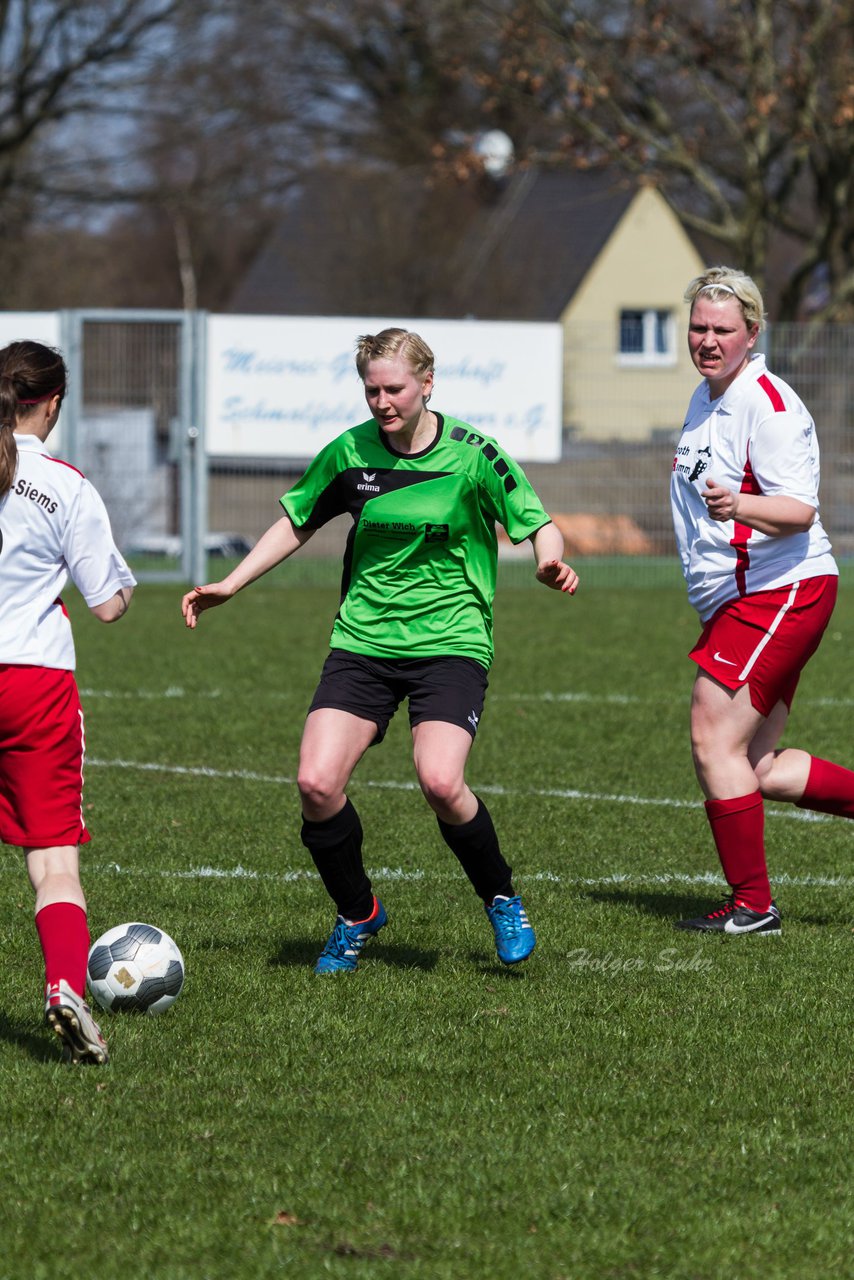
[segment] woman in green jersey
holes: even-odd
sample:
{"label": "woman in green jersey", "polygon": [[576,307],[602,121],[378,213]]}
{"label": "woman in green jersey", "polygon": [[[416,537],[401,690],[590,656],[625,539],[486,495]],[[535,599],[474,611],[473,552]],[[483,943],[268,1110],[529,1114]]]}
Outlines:
{"label": "woman in green jersey", "polygon": [[341,602],[332,630],[329,653],[307,717],[301,745],[298,779],[303,814],[302,839],[338,912],[337,922],[314,968],[319,973],[355,971],[363,945],[388,922],[363,866],[361,823],[345,787],[367,747],[380,742],[399,704],[407,698],[417,778],[445,839],[484,904],[501,961],[510,965],[528,957],[536,940],[486,807],[465,782],[465,768],[481,714],[492,655],[493,608],[497,571],[497,522],[514,542],[531,541],[539,582],[572,595],[579,579],[563,558],[563,539],[518,465],[493,440],[428,407],[433,386],[434,356],[419,335],[396,327],[358,339],[356,362],[372,417],[326,445],[281,502],[285,512],[225,580],[192,589],[181,602],[187,627],[194,628],[202,611],[221,604],[301,548],[321,525],[347,511],[353,520],[345,552]]}

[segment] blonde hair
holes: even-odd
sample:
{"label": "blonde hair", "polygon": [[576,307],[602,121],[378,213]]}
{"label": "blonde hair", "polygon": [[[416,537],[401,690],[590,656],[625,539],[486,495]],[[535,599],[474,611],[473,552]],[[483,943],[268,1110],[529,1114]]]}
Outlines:
{"label": "blonde hair", "polygon": [[399,354],[408,362],[416,378],[422,379],[434,371],[434,356],[432,351],[418,334],[402,328],[390,327],[375,335],[362,335],[356,341],[356,367],[360,377],[364,381],[368,363],[373,360],[393,358]]}
{"label": "blonde hair", "polygon": [[745,273],[730,267],[721,265],[706,269],[702,274],[691,281],[685,292],[684,299],[692,306],[698,295],[702,293],[713,301],[722,301],[728,296],[734,296],[740,305],[748,329],[756,327],[761,331],[765,326],[765,312],[761,292],[752,278]]}

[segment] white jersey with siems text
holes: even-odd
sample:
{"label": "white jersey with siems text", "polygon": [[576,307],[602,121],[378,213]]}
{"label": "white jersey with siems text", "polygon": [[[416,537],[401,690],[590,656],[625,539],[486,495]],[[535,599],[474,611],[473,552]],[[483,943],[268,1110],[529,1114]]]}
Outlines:
{"label": "white jersey with siems text", "polygon": [[51,456],[37,436],[15,435],[19,458],[12,487],[0,502],[0,663],[74,670],[75,653],[71,627],[60,598],[69,576],[90,608],[106,602],[122,587],[135,586],[135,579],[113,541],[108,514],[100,495],[77,469]]}
{"label": "white jersey with siems text", "polygon": [[[812,417],[790,386],[767,370],[764,356],[757,353],[719,399],[711,400],[705,379],[693,394],[673,462],[671,496],[674,529],[690,601],[704,623],[728,600],[818,576],[838,574],[838,569],[818,513],[819,449]],[[708,478],[736,492],[793,497],[817,509],[815,519],[807,532],[770,537],[736,521],[717,522],[709,516],[702,494]]]}

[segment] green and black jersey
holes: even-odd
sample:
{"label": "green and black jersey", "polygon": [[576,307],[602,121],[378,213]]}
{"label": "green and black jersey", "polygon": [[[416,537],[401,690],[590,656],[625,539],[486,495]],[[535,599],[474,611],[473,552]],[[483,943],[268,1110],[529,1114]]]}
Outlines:
{"label": "green and black jersey", "polygon": [[346,545],[341,601],[330,640],[331,647],[381,658],[401,659],[451,655],[472,657],[488,669],[493,657],[493,604],[497,572],[497,521],[515,544],[524,540],[550,520],[521,468],[490,439],[459,420],[437,414],[439,432],[430,446],[416,455],[399,455],[390,446],[374,418],[343,433],[321,450],[296,485],[280,501],[296,527],[313,530],[347,511],[354,520]]}

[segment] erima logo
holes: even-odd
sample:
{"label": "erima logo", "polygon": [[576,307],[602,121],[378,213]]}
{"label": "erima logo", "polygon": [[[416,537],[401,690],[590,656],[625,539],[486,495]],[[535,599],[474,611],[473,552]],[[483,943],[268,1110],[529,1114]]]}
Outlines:
{"label": "erima logo", "polygon": [[370,473],[362,471],[363,483],[357,484],[357,491],[366,492],[379,493],[381,490],[380,486],[374,483],[376,476],[376,472]]}
{"label": "erima logo", "polygon": [[479,719],[474,710],[473,709],[468,718],[467,717],[468,721],[476,732],[477,729]]}
{"label": "erima logo", "polygon": [[425,541],[430,542],[447,541],[449,537],[449,524],[433,524],[427,523],[425,526]]}

